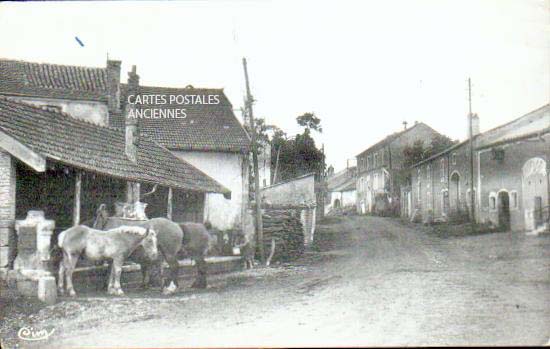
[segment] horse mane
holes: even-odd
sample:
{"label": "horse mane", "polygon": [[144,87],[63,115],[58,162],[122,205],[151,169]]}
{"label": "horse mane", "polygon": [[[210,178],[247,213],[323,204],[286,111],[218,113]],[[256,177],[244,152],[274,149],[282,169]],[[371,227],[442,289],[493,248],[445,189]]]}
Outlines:
{"label": "horse mane", "polygon": [[142,236],[147,234],[148,230],[148,229],[142,227],[136,226],[121,226],[119,227],[107,230],[102,232],[123,233],[128,233],[134,235]]}

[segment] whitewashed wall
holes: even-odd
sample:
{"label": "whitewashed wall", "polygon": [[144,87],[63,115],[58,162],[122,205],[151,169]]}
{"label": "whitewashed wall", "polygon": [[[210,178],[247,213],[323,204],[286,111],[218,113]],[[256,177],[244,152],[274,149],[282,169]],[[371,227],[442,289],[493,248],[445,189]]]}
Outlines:
{"label": "whitewashed wall", "polygon": [[231,191],[231,199],[226,199],[222,194],[210,193],[206,195],[204,218],[211,223],[213,227],[222,230],[241,227],[243,213],[248,204],[248,166],[247,161],[244,155],[237,153],[209,152],[190,151],[173,151],[177,156],[188,162],[214,179]]}

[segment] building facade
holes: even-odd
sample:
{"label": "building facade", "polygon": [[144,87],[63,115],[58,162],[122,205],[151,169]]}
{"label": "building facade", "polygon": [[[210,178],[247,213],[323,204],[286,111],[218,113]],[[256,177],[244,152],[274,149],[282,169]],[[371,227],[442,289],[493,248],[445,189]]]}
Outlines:
{"label": "building facade", "polygon": [[410,207],[404,210],[407,216],[426,222],[435,220],[448,221],[463,221],[471,219],[471,190],[473,186],[474,204],[474,217],[476,222],[493,224],[504,230],[521,231],[532,231],[546,224],[548,217],[548,176],[550,149],[549,145],[550,119],[550,106],[546,105],[510,122],[483,133],[476,133],[479,128],[478,119],[474,118],[474,132],[472,140],[473,164],[471,160],[469,139],[412,166],[411,172],[412,183],[410,188],[402,193],[402,201],[410,203]]}
{"label": "building facade", "polygon": [[[232,106],[221,89],[196,89],[191,86],[184,88],[171,88],[140,86],[135,94],[142,98],[138,102],[135,95],[131,98],[138,110],[153,110],[160,112],[178,109],[184,113],[178,118],[164,118],[142,117],[137,119],[136,128],[157,143],[173,152],[181,160],[193,166],[207,176],[223,183],[225,188],[230,188],[231,194],[209,193],[189,193],[173,196],[183,210],[174,213],[173,220],[186,221],[210,221],[214,227],[223,230],[240,226],[248,201],[249,136],[233,114]],[[105,67],[87,67],[25,62],[13,60],[0,60],[0,94],[13,100],[56,109],[78,119],[100,126],[125,129],[125,109],[128,103],[128,84],[121,84],[121,61],[108,60]],[[146,199],[152,202],[159,201],[166,188],[160,188]],[[165,100],[154,101],[146,96],[162,95]]]}
{"label": "building facade", "polygon": [[424,123],[415,123],[415,125],[400,132],[395,133],[387,137],[356,156],[357,160],[357,178],[356,182],[357,196],[357,209],[359,213],[381,213],[389,209],[388,205],[395,205],[399,198],[399,194],[400,188],[403,184],[396,174],[403,169],[404,156],[403,155],[403,150],[417,141],[421,141],[428,145],[435,136],[439,136],[440,134]]}
{"label": "building facade", "polygon": [[[165,103],[143,102],[138,106],[143,110],[154,110],[171,111],[179,109],[184,111],[184,117],[176,118],[145,118],[139,121],[141,130],[155,141],[171,151],[177,156],[222,184],[231,191],[231,197],[215,193],[207,193],[203,199],[203,204],[194,208],[193,214],[179,218],[186,221],[210,222],[212,226],[220,230],[241,229],[244,215],[248,207],[249,165],[250,138],[234,114],[232,105],[221,89],[196,88],[190,85],[183,88],[173,88],[150,86],[139,86],[139,94],[143,96],[160,95],[165,96]],[[121,84],[121,103],[122,109],[128,102],[129,95],[127,84]],[[125,120],[117,115],[110,120],[113,127],[120,127]]]}
{"label": "building facade", "polygon": [[331,175],[331,176],[327,178],[327,199],[325,202],[325,215],[334,210],[351,207],[355,208],[357,204],[356,182],[357,168],[356,166],[352,166]]}

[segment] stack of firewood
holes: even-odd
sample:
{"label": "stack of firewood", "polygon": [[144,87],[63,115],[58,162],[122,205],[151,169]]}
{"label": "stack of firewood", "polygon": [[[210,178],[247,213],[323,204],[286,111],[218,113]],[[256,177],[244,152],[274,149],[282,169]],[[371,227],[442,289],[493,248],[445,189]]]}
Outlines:
{"label": "stack of firewood", "polygon": [[304,252],[304,237],[302,224],[300,220],[301,208],[265,208],[262,216],[263,220],[264,249],[266,256],[271,252],[272,238],[276,243],[275,251],[273,260],[286,261],[299,257]]}

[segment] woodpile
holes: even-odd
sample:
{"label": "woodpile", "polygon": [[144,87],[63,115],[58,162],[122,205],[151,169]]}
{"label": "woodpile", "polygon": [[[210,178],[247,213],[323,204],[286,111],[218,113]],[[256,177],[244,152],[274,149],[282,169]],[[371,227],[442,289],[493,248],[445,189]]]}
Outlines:
{"label": "woodpile", "polygon": [[273,259],[275,261],[288,261],[299,257],[304,251],[304,237],[302,224],[300,220],[301,207],[289,208],[291,207],[277,208],[270,207],[263,209],[263,219],[264,249],[267,258],[271,250],[272,239],[276,241],[276,246]]}

